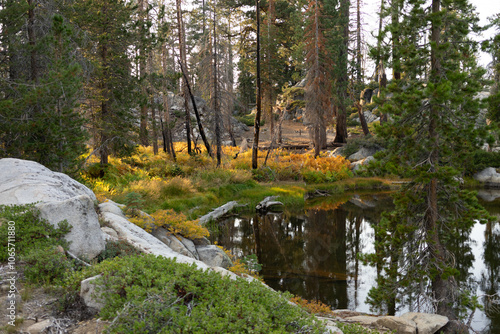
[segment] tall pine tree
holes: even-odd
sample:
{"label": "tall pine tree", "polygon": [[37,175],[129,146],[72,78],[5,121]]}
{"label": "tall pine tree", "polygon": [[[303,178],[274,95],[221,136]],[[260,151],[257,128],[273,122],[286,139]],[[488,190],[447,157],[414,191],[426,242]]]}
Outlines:
{"label": "tall pine tree", "polygon": [[[479,102],[473,97],[482,87],[481,78],[485,71],[477,67],[475,60],[476,44],[467,36],[477,23],[477,19],[468,1],[433,0],[430,4],[424,1],[397,0],[397,7],[403,11],[400,16],[400,41],[393,44],[396,54],[401,55],[400,66],[403,75],[400,80],[394,80],[387,88],[394,95],[383,104],[382,111],[390,116],[389,121],[378,129],[378,133],[387,140],[388,148],[385,163],[392,170],[411,179],[410,183],[402,188],[395,197],[396,211],[387,214],[376,228],[378,242],[376,247],[380,255],[373,258],[374,262],[385,269],[378,278],[378,286],[370,291],[370,301],[378,308],[390,307],[391,302],[402,303],[407,296],[412,296],[414,305],[418,304],[421,310],[447,316],[450,320],[450,330],[460,330],[461,324],[457,321],[459,307],[466,303],[467,293],[465,287],[458,284],[459,272],[454,265],[453,256],[449,246],[451,241],[469,232],[476,219],[483,219],[485,215],[474,196],[460,187],[459,179],[463,176],[465,162],[479,143],[479,132],[475,127],[475,121],[479,111]],[[430,38],[424,38],[422,31]]]}

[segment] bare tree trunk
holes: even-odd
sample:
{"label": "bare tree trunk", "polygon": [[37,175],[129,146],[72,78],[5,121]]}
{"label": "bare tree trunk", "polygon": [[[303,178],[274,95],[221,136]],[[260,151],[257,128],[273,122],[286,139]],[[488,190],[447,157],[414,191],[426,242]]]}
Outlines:
{"label": "bare tree trunk", "polygon": [[214,39],[213,48],[213,90],[214,94],[213,99],[213,106],[215,114],[215,128],[216,142],[217,150],[216,148],[217,163],[217,167],[220,167],[221,163],[221,137],[220,124],[221,118],[218,97],[217,58],[217,43],[216,20],[216,9],[214,3],[214,7],[213,32],[213,41]]}
{"label": "bare tree trunk", "polygon": [[[382,59],[380,62],[379,69],[380,73],[378,74],[379,82],[379,86],[378,97],[382,97],[382,90],[386,89],[387,83],[387,77],[385,71],[385,70]],[[387,115],[381,113],[380,116],[380,124],[387,122]],[[380,109],[383,105],[385,101],[381,101],[381,103],[379,107]]]}
{"label": "bare tree trunk", "polygon": [[158,154],[158,135],[157,131],[156,114],[156,108],[154,104],[153,105],[151,109],[152,126],[153,134],[153,140],[152,140],[154,156]]}
{"label": "bare tree trunk", "polygon": [[399,5],[394,6],[394,2],[391,8],[391,23],[395,28],[391,30],[392,38],[392,47],[393,69],[393,80],[401,80],[401,69],[398,48],[399,50],[399,39],[400,39],[399,35],[400,33],[397,27],[399,22]]}
{"label": "bare tree trunk", "polygon": [[[176,0],[177,17],[178,25],[179,44],[180,52],[180,64],[183,71],[187,71],[186,51],[185,40],[184,28],[182,18],[181,4],[181,0]],[[188,86],[187,77],[187,73],[184,73],[184,78],[183,93],[184,97],[185,117],[186,138],[188,154],[192,155],[191,142],[191,128],[190,123],[189,98],[188,91],[187,84]]]}
{"label": "bare tree trunk", "polygon": [[363,111],[363,107],[359,101],[356,104],[356,106],[358,110],[358,114],[362,128],[363,132],[365,136],[369,134],[370,134],[369,130]]}
{"label": "bare tree trunk", "polygon": [[261,107],[261,80],[260,57],[260,1],[256,0],[256,11],[257,43],[256,48],[257,46],[256,63],[257,61],[256,76],[257,93],[256,100],[257,108],[255,117],[254,128],[254,136],[252,152],[252,168],[255,169],[258,167],[258,153],[259,135],[260,129]]}
{"label": "bare tree trunk", "polygon": [[338,95],[338,102],[339,106],[336,121],[336,135],[334,139],[334,143],[346,143],[348,138],[347,127],[347,111],[346,107],[347,97],[348,71],[347,67],[348,59],[349,25],[349,0],[340,0],[340,15],[346,19],[342,26],[343,32],[342,41],[343,45],[341,50],[340,57],[341,65],[339,77],[339,87],[340,91]]}
{"label": "bare tree trunk", "polygon": [[234,104],[235,97],[234,96],[234,84],[233,61],[234,63],[233,57],[233,53],[231,35],[231,18],[229,18],[228,23],[228,32],[229,30],[228,39],[228,58],[229,63],[228,70],[228,90],[229,96],[227,109],[226,116],[227,116],[226,125],[231,141],[233,147],[237,146],[231,121]]}
{"label": "bare tree trunk", "polygon": [[[147,70],[146,69],[145,49],[146,47],[144,42],[141,42],[139,48],[139,67],[141,86],[141,90],[142,96],[140,104],[140,121],[139,140],[142,146],[149,146],[147,123],[149,122],[147,117],[148,113],[147,107],[146,82],[145,84]],[[146,33],[145,28],[145,14],[147,5],[147,0],[139,0],[138,3],[139,17],[141,36],[143,40]]]}
{"label": "bare tree trunk", "polygon": [[379,83],[379,75],[380,71],[379,64],[380,66],[382,60],[381,57],[381,41],[380,36],[382,32],[383,20],[382,20],[384,5],[384,0],[381,0],[379,18],[378,36],[377,47],[377,53],[375,62],[376,66],[375,71],[375,81]]}
{"label": "bare tree trunk", "polygon": [[362,65],[361,38],[361,0],[357,0],[357,45],[356,60],[357,80],[357,84],[359,88],[361,88],[362,80]]}

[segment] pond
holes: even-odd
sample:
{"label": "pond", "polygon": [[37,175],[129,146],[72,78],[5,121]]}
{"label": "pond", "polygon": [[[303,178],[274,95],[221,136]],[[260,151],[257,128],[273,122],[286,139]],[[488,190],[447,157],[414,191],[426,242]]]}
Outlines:
{"label": "pond", "polygon": [[[374,226],[379,221],[382,211],[392,208],[392,201],[388,193],[359,193],[333,197],[327,197],[320,200],[308,201],[304,210],[298,213],[280,212],[263,215],[253,214],[244,214],[221,221],[218,233],[212,236],[212,242],[216,241],[241,259],[255,253],[262,268],[259,273],[266,283],[275,290],[286,291],[309,300],[318,300],[336,309],[349,309],[357,311],[371,313],[370,305],[366,303],[368,292],[375,283],[376,269],[361,262],[356,254],[372,253],[374,249]],[[471,232],[469,241],[465,240],[458,245],[457,263],[470,275],[468,283],[480,298],[485,310],[476,310],[472,318],[471,327],[481,333],[500,333],[500,271],[500,223],[496,222],[486,225],[476,224]],[[480,191],[479,198],[491,214],[500,217],[500,192],[489,191]],[[418,310],[416,305],[398,305],[397,314]],[[491,299],[486,296],[497,295]]]}

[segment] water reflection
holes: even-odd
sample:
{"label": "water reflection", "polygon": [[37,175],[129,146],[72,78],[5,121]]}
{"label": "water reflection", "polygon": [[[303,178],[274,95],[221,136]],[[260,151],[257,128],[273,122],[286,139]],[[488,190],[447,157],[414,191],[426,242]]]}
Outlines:
{"label": "water reflection", "polygon": [[[373,226],[379,221],[381,213],[392,206],[390,197],[379,194],[374,194],[341,198],[329,198],[325,201],[312,201],[301,214],[279,213],[271,213],[263,216],[257,215],[244,215],[221,222],[220,234],[211,237],[216,241],[240,257],[251,254],[256,254],[262,267],[260,274],[268,285],[277,290],[288,291],[310,300],[319,300],[337,309],[347,308],[364,312],[371,311],[365,300],[369,290],[374,283],[377,273],[376,269],[362,264],[359,260],[357,254],[374,252],[374,233]],[[471,242],[468,233],[464,233],[458,238],[450,241],[450,247],[460,255],[456,259],[457,267],[461,274],[461,282],[480,295],[485,308],[484,312],[476,311],[472,324],[474,329],[481,330],[487,327],[486,333],[500,333],[499,291],[500,263],[500,223],[492,223],[486,226],[477,224],[473,229]],[[492,201],[483,203],[492,214],[500,214],[499,198]],[[399,311],[417,309],[417,305],[411,305],[413,299],[408,295],[402,306],[398,305]]]}

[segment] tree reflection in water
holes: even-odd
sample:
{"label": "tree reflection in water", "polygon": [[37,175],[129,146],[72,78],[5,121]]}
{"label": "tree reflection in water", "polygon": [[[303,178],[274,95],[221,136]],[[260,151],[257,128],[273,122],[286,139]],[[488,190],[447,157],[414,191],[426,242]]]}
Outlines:
{"label": "tree reflection in water", "polygon": [[[341,199],[328,199],[329,202],[316,202],[308,203],[308,208],[299,213],[282,212],[263,215],[252,214],[228,219],[220,223],[219,233],[210,237],[234,253],[238,258],[255,253],[262,267],[260,274],[268,285],[276,290],[287,291],[309,300],[318,300],[336,309],[347,308],[369,313],[370,309],[366,301],[368,291],[375,283],[377,270],[362,264],[357,254],[374,252],[374,233],[373,226],[378,222],[382,211],[389,209],[392,204],[390,198],[379,195],[365,195]],[[479,282],[480,293],[492,296],[496,294],[496,300],[485,297],[480,301],[484,302],[486,318],[483,313],[476,311],[476,317],[483,317],[484,321],[474,324],[475,329],[481,330],[490,323],[488,333],[500,333],[500,305],[490,302],[499,300],[500,236],[500,227],[497,222],[486,226],[484,245],[484,265],[486,269],[480,278],[472,267],[474,262],[474,256],[467,233],[461,234],[460,238],[449,240],[448,248],[456,254],[456,267],[460,272],[460,284],[465,284],[474,292]],[[418,300],[409,291],[403,300],[396,305],[396,311],[400,313],[411,310],[418,311],[419,307]],[[475,261],[482,261],[483,253],[475,254]]]}

